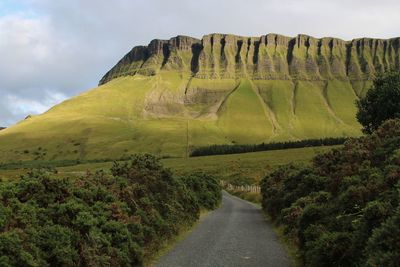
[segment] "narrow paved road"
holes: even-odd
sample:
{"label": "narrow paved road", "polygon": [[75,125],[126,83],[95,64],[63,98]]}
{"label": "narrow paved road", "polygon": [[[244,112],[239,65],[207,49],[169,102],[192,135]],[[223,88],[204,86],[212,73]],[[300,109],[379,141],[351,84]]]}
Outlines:
{"label": "narrow paved road", "polygon": [[193,267],[202,266],[209,267],[250,266],[254,267],[261,266],[268,266],[279,267],[290,266],[290,262],[287,255],[281,245],[278,243],[276,235],[269,224],[265,220],[260,209],[249,203],[223,192],[222,206],[205,217],[185,239],[177,244],[171,251],[162,257],[156,265],[159,267]]}

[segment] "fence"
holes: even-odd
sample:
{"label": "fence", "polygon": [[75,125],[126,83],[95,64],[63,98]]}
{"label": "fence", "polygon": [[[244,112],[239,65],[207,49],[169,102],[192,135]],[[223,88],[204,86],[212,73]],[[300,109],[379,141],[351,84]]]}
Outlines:
{"label": "fence", "polygon": [[245,192],[249,192],[260,193],[261,191],[261,190],[260,186],[256,185],[233,185],[225,181],[221,181],[220,183],[222,187],[226,189],[227,190]]}

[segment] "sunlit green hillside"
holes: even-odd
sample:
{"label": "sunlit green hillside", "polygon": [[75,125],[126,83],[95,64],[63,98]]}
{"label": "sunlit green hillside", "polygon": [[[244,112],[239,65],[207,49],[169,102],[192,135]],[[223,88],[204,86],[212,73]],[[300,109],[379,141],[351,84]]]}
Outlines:
{"label": "sunlit green hillside", "polygon": [[[186,156],[193,146],[228,143],[257,143],[291,139],[301,139],[328,136],[359,135],[359,124],[345,112],[339,112],[348,109],[353,116],[355,95],[340,86],[336,89],[347,92],[340,100],[323,94],[322,89],[315,83],[299,85],[295,97],[290,83],[282,82],[278,85],[258,82],[254,83],[247,79],[220,81],[215,81],[215,86],[224,92],[213,102],[200,101],[194,105],[174,100],[180,95],[172,90],[188,82],[188,78],[179,78],[177,73],[166,73],[149,77],[145,76],[121,77],[56,106],[44,114],[27,119],[5,130],[0,132],[0,160],[4,162],[8,161],[40,159],[42,160],[116,158],[136,152],[149,152],[160,155],[179,157]],[[170,95],[159,101],[159,95],[155,96],[162,87]],[[327,102],[335,102],[336,106],[329,107]]]}
{"label": "sunlit green hillside", "polygon": [[166,157],[186,157],[193,147],[215,144],[255,143],[328,137],[356,136],[361,134],[360,127],[355,118],[355,100],[363,96],[368,89],[375,74],[380,71],[394,69],[398,64],[398,39],[385,40],[364,38],[348,41],[332,38],[317,39],[306,35],[299,35],[293,38],[274,34],[257,37],[243,37],[231,35],[211,34],[200,40],[190,37],[180,36],[167,40],[154,40],[147,46],[135,47],[108,72],[100,82],[100,86],[57,105],[44,114],[31,117],[0,132],[0,163],[34,160],[95,159],[117,159],[136,152],[147,152]]}

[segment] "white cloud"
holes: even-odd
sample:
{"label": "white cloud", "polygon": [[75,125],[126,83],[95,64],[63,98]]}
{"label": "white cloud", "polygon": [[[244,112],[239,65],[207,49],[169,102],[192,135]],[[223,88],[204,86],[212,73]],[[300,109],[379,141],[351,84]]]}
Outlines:
{"label": "white cloud", "polygon": [[[56,30],[48,17],[26,18],[20,14],[0,18],[0,92],[2,99],[3,107],[0,114],[0,125],[7,125],[23,118],[29,113],[37,114],[43,112],[53,105],[94,85],[100,74],[99,67],[104,69],[102,60],[97,60],[100,56],[87,47],[81,45],[79,39],[68,39]],[[4,107],[8,108],[6,113]]]}
{"label": "white cloud", "polygon": [[64,94],[57,92],[50,92],[44,92],[44,97],[39,100],[35,100],[34,98],[27,98],[16,95],[11,94],[5,95],[0,99],[0,120],[6,122],[2,125],[10,124],[14,122],[13,115],[19,119],[23,119],[20,116],[23,114],[25,116],[32,114],[39,114],[44,112],[48,110],[52,106],[56,104],[61,102],[68,98]]}
{"label": "white cloud", "polygon": [[7,101],[7,103],[11,103],[14,107],[13,109],[13,113],[19,114],[20,113],[30,114],[31,113],[41,113],[46,111],[47,110],[47,106],[37,101],[30,99],[24,99],[13,95],[10,95],[6,97]]}

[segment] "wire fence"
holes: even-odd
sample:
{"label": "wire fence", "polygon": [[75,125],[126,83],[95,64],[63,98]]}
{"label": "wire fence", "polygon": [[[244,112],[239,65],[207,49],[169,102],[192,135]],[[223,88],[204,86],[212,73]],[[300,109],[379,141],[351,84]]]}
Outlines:
{"label": "wire fence", "polygon": [[243,192],[247,192],[260,193],[261,191],[261,190],[260,186],[256,185],[233,185],[225,181],[221,181],[220,183],[223,188],[227,190],[238,191]]}

